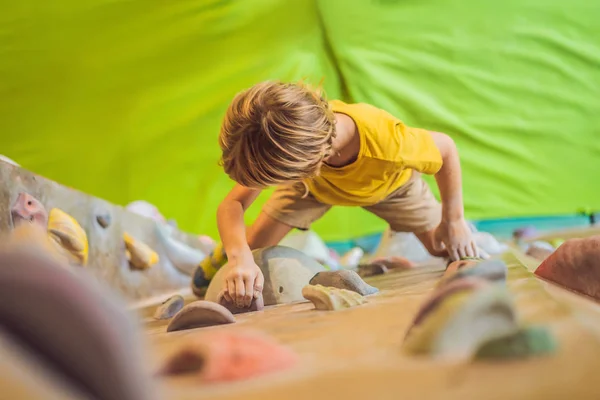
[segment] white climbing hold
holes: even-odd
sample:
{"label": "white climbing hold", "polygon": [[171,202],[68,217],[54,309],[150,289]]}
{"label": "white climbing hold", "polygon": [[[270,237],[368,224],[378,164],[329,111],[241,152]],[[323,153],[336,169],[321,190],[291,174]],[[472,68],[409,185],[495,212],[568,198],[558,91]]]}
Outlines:
{"label": "white climbing hold", "polygon": [[171,237],[172,227],[157,222],[156,227],[159,239],[163,245],[168,259],[177,269],[187,275],[192,276],[195,270],[201,262],[206,256],[206,254],[199,250],[191,247]]}

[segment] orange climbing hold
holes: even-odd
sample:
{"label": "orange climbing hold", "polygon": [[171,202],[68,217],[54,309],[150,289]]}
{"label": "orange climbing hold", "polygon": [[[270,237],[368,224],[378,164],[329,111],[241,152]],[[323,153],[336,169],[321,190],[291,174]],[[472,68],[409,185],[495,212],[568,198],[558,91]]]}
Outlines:
{"label": "orange climbing hold", "polygon": [[269,337],[257,332],[218,332],[195,336],[182,344],[180,348],[169,358],[159,373],[166,376],[181,375],[195,375],[201,382],[210,383],[243,380],[291,368],[298,362],[298,356],[290,349],[277,343]]}

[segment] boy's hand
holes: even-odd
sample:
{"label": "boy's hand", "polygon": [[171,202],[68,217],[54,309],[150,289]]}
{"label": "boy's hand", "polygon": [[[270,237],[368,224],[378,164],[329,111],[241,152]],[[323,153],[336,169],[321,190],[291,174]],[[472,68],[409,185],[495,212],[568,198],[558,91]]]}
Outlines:
{"label": "boy's hand", "polygon": [[255,263],[251,253],[241,257],[236,260],[229,260],[227,267],[227,271],[225,275],[225,282],[223,286],[223,296],[226,300],[235,304],[239,308],[250,307],[253,298],[258,298],[262,292],[264,283],[264,277],[261,270]]}
{"label": "boy's hand", "polygon": [[461,219],[449,222],[443,221],[437,228],[435,232],[435,239],[436,247],[441,248],[446,248],[451,259],[454,260],[458,260],[463,257],[479,257],[479,252],[471,231],[468,225],[464,219]]}

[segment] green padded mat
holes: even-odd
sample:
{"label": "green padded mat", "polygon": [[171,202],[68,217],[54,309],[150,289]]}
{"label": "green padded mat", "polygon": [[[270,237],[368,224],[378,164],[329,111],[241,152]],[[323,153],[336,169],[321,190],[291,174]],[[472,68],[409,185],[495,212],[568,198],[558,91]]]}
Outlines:
{"label": "green padded mat", "polygon": [[[330,97],[369,102],[393,112],[407,123],[452,134],[460,148],[464,173],[466,210],[470,218],[571,213],[581,207],[600,207],[600,190],[593,180],[600,169],[600,95],[600,3],[578,0],[567,3],[538,1],[354,0],[193,0],[168,2],[155,0],[0,1],[0,151],[37,173],[120,204],[143,198],[157,205],[168,218],[176,218],[183,229],[216,235],[215,208],[232,184],[218,167],[217,133],[225,108],[235,92],[264,79],[323,81]],[[327,240],[340,240],[380,231],[384,224],[362,210],[336,208],[315,227]],[[248,221],[258,214],[259,206],[251,210]]]}

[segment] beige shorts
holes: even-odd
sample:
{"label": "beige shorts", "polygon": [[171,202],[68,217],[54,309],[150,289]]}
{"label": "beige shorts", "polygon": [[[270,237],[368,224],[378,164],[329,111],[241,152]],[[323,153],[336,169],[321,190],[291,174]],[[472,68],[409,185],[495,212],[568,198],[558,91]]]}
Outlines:
{"label": "beige shorts", "polygon": [[[410,180],[382,201],[374,205],[362,207],[366,210],[385,220],[393,231],[420,233],[433,229],[441,222],[441,206],[434,196],[426,182],[422,179],[421,174],[413,171]],[[302,185],[286,185],[278,187],[263,207],[263,211],[272,218],[292,227],[305,230],[310,228],[311,224],[323,216],[332,206],[318,202],[310,193],[303,199],[304,191]]]}

